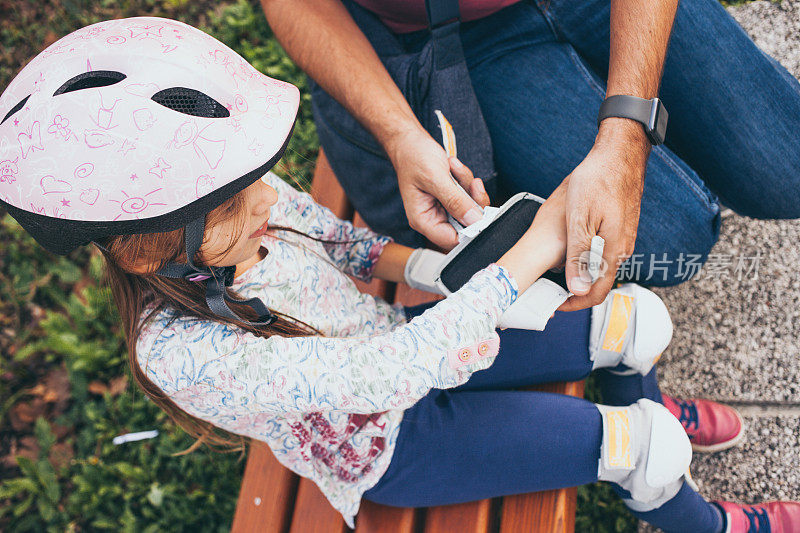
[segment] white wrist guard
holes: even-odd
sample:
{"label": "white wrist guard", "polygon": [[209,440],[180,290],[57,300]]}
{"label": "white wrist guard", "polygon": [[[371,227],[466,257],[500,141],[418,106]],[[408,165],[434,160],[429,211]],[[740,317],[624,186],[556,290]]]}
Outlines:
{"label": "white wrist guard", "polygon": [[404,277],[407,284],[413,288],[438,294],[443,294],[441,290],[435,282],[445,255],[439,252],[433,250],[418,248],[413,251],[405,265],[404,272]]}
{"label": "white wrist guard", "polygon": [[[528,193],[518,193],[499,208],[485,208],[483,219],[459,231],[459,244],[444,258],[436,282],[442,293],[446,295],[456,291],[477,271],[496,261],[518,241],[531,225],[538,209],[545,200]],[[542,330],[557,307],[570,296],[564,275],[548,272],[545,277],[537,281],[516,300],[500,319],[498,327]]]}
{"label": "white wrist guard", "polygon": [[519,295],[517,299],[504,313],[498,322],[497,326],[502,329],[511,328],[543,331],[549,319],[558,307],[570,296],[569,292],[556,283],[548,279],[540,278],[529,287],[523,294]]}

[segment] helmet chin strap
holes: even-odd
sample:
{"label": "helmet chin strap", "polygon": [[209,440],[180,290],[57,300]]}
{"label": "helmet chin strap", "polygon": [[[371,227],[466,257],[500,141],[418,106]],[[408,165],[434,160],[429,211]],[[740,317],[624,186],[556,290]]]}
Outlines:
{"label": "helmet chin strap", "polygon": [[[185,244],[187,263],[169,263],[155,273],[159,275],[172,278],[181,278],[195,282],[204,282],[206,287],[206,302],[211,311],[216,315],[234,320],[241,321],[250,326],[266,326],[271,324],[277,319],[259,298],[244,300],[235,300],[229,297],[225,289],[233,283],[235,266],[218,267],[206,266],[199,267],[194,264],[193,259],[200,248],[204,232],[205,216],[191,221],[185,228]],[[259,316],[258,321],[253,322],[245,320],[234,313],[225,302],[235,302],[242,303],[252,308]]]}

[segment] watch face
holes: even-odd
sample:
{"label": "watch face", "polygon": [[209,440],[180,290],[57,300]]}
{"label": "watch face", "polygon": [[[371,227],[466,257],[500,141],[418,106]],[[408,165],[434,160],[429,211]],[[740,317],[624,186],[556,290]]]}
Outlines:
{"label": "watch face", "polygon": [[660,139],[660,143],[663,143],[665,139],[667,125],[668,119],[668,113],[666,109],[660,100],[659,101],[658,110],[655,128],[657,134]]}
{"label": "watch face", "polygon": [[646,132],[650,142],[654,145],[662,144],[665,139],[666,128],[668,120],[668,113],[660,99],[654,98],[652,101],[651,114],[646,128]]}

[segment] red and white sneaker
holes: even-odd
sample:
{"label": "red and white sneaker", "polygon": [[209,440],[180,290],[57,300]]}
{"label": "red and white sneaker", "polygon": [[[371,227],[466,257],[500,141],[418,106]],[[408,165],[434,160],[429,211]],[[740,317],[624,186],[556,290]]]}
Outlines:
{"label": "red and white sneaker", "polygon": [[727,524],[724,533],[795,533],[800,531],[800,502],[786,501],[779,501],[753,505],[741,505],[729,502],[718,501],[714,502],[724,512]]}
{"label": "red and white sneaker", "polygon": [[662,394],[665,407],[681,422],[691,442],[693,451],[698,452],[715,452],[727,449],[740,443],[744,437],[744,426],[742,417],[734,408],[708,400],[698,399],[681,400]]}

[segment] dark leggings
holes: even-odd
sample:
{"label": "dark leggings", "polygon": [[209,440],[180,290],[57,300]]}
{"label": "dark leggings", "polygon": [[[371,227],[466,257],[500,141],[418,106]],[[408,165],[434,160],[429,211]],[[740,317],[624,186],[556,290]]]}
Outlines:
{"label": "dark leggings", "polygon": [[[591,312],[586,310],[572,313],[556,313],[544,332],[513,330],[499,331],[501,343],[500,353],[491,367],[473,374],[467,383],[450,390],[434,389],[405,412],[391,464],[379,482],[364,494],[364,498],[382,504],[406,507],[428,507],[584,484],[597,481],[602,432],[601,417],[594,404],[583,399],[556,394],[509,389],[553,381],[584,379],[592,369],[587,347]],[[714,508],[685,484],[677,496],[656,510],[635,515],[667,531],[718,531],[721,525]],[[644,397],[661,402],[654,369],[649,375],[620,377],[603,371],[600,381],[606,404],[628,405]],[[427,306],[406,309],[410,317],[421,313]],[[620,494],[627,496],[623,489],[615,487]]]}

